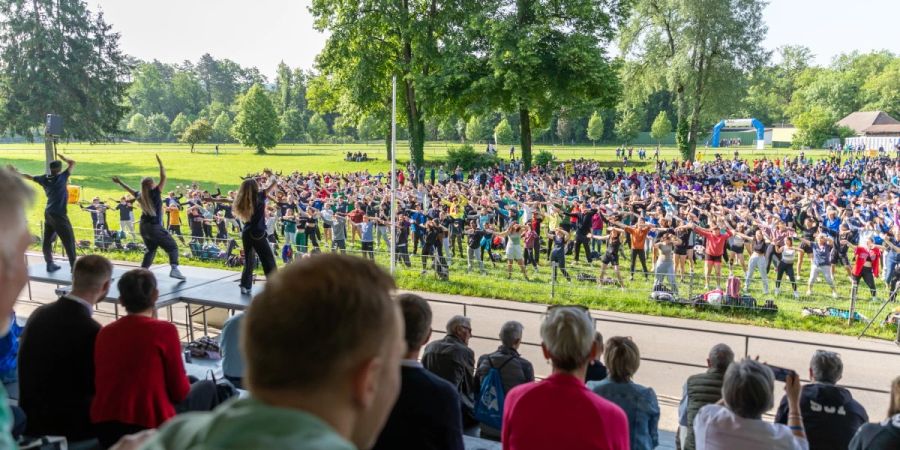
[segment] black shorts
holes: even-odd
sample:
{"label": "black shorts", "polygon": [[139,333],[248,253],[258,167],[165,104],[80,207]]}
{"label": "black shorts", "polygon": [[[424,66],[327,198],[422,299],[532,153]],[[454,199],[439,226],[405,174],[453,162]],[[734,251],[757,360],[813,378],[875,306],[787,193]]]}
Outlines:
{"label": "black shorts", "polygon": [[332,226],[331,224],[327,222],[323,222],[323,227],[324,229],[328,229],[332,228]]}
{"label": "black shorts", "polygon": [[813,254],[813,250],[811,245],[807,243],[801,243],[800,248],[803,253],[807,255]]}
{"label": "black shorts", "polygon": [[607,253],[603,256],[601,261],[602,263],[607,265],[618,266],[619,264],[618,258],[616,256]]}
{"label": "black shorts", "polygon": [[370,252],[374,250],[374,243],[373,241],[371,242],[361,242],[361,250],[364,251],[368,251]]}
{"label": "black shorts", "polygon": [[708,262],[721,263],[722,259],[722,255],[706,255],[706,256],[705,260]]}
{"label": "black shorts", "polygon": [[743,254],[744,250],[744,246],[742,245],[730,245],[730,243],[727,247],[729,252],[730,251],[736,254]]}
{"label": "black shorts", "polygon": [[686,256],[688,251],[691,249],[690,246],[679,246],[675,247],[674,252],[677,255],[682,256]]}
{"label": "black shorts", "polygon": [[834,266],[849,266],[850,264],[849,259],[846,253],[840,254],[836,253],[832,255],[831,261]]}

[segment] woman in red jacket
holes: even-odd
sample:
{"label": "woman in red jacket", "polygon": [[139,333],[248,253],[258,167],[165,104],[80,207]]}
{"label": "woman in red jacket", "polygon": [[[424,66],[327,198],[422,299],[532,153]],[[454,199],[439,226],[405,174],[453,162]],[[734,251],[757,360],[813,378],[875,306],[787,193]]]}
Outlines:
{"label": "woman in red jacket", "polygon": [[880,248],[876,246],[872,237],[867,238],[864,246],[862,245],[856,247],[855,252],[856,259],[852,275],[853,283],[853,287],[857,289],[861,277],[869,288],[873,300],[876,296],[876,286],[875,281],[879,276],[882,253]]}
{"label": "woman in red jacket", "polygon": [[155,276],[148,269],[135,269],[124,274],[118,282],[119,300],[128,314],[101,329],[96,339],[94,356],[96,393],[91,406],[91,419],[95,426],[101,445],[105,448],[117,442],[122,436],[157,427],[177,413],[189,410],[210,410],[214,405],[216,387],[211,381],[204,380],[191,384],[186,376],[178,332],[173,324],[153,318],[158,292]]}

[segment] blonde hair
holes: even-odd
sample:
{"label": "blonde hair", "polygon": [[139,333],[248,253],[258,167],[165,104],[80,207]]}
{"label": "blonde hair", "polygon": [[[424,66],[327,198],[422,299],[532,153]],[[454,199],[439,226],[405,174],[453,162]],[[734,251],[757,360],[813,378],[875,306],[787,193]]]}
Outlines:
{"label": "blonde hair", "polygon": [[586,364],[590,359],[590,355],[594,344],[595,330],[593,321],[587,312],[575,307],[558,307],[550,310],[541,326],[540,333],[545,347],[550,355],[554,367],[567,371],[572,371]]}
{"label": "blonde hair", "polygon": [[233,204],[233,212],[236,217],[243,221],[249,221],[254,211],[256,201],[259,191],[257,183],[254,178],[248,178],[242,182],[235,197]]}
{"label": "blonde hair", "polygon": [[616,382],[625,382],[630,381],[640,366],[640,353],[638,348],[631,338],[615,336],[609,339],[605,346],[604,358],[608,369],[610,378]]}
{"label": "blonde hair", "polygon": [[150,191],[152,190],[153,180],[148,177],[144,177],[141,182],[141,193],[139,198],[139,202],[142,212],[147,215],[152,217],[156,217],[156,211],[153,207],[150,197]]}
{"label": "blonde hair", "polygon": [[888,417],[892,417],[893,415],[900,414],[900,376],[899,376],[893,380],[891,384],[891,389],[890,402],[888,412]]}

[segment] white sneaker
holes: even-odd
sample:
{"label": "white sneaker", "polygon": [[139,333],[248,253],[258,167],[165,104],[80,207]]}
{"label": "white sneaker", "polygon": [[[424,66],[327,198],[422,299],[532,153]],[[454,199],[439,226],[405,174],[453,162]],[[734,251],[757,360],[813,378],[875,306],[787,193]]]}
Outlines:
{"label": "white sneaker", "polygon": [[186,280],[185,276],[181,273],[177,266],[172,266],[172,267],[170,271],[170,277],[173,278],[181,280]]}
{"label": "white sneaker", "polygon": [[799,293],[797,291],[793,291],[793,296],[796,300],[797,299],[799,298]]}
{"label": "white sneaker", "polygon": [[776,296],[776,297],[780,295],[780,290],[779,288],[775,288],[774,292],[774,296]]}

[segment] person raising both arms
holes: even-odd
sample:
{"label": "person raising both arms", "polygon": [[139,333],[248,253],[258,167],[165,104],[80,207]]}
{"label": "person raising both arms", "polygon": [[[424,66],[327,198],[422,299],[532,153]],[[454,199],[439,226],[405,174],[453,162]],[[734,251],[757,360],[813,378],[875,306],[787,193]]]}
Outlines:
{"label": "person raising both arms", "polygon": [[243,222],[241,237],[245,255],[245,260],[241,278],[240,287],[242,295],[249,295],[251,291],[253,278],[253,270],[256,264],[256,255],[260,258],[264,273],[268,277],[276,271],[276,266],[274,254],[267,239],[266,216],[266,203],[269,193],[276,185],[276,178],[269,169],[265,169],[263,174],[267,179],[267,184],[261,188],[259,184],[262,177],[253,177],[245,179],[241,184],[234,200],[232,209],[235,216]]}
{"label": "person raising both arms", "polygon": [[721,271],[722,259],[727,241],[734,233],[728,228],[727,223],[724,218],[719,218],[717,222],[717,227],[708,229],[695,226],[692,231],[706,239],[705,250],[705,256],[704,277],[705,289],[709,289],[709,277],[713,268],[716,272],[716,286],[721,287]]}
{"label": "person raising both arms", "polygon": [[[42,248],[48,272],[53,272],[61,268],[53,262],[52,247],[58,235],[70,263],[70,271],[74,266],[76,255],[74,231],[67,215],[68,191],[68,180],[77,162],[59,154],[60,160],[55,160],[49,163],[50,174],[33,176],[19,172],[14,166],[8,165],[9,169],[25,178],[42,186],[47,196],[47,201],[44,216],[44,225],[42,243]],[[67,164],[66,170],[62,170],[62,161]]]}
{"label": "person raising both arms", "polygon": [[157,249],[161,247],[168,255],[171,267],[170,277],[181,280],[185,279],[178,267],[178,249],[175,241],[162,225],[162,216],[163,218],[161,192],[167,180],[165,170],[161,160],[157,154],[156,157],[160,171],[159,182],[155,183],[151,177],[144,177],[141,181],[140,193],[136,191],[127,185],[117,176],[112,177],[112,181],[120,186],[132,195],[137,200],[142,212],[140,220],[140,233],[146,247],[146,251],[142,261],[141,267],[148,268],[152,265]]}

